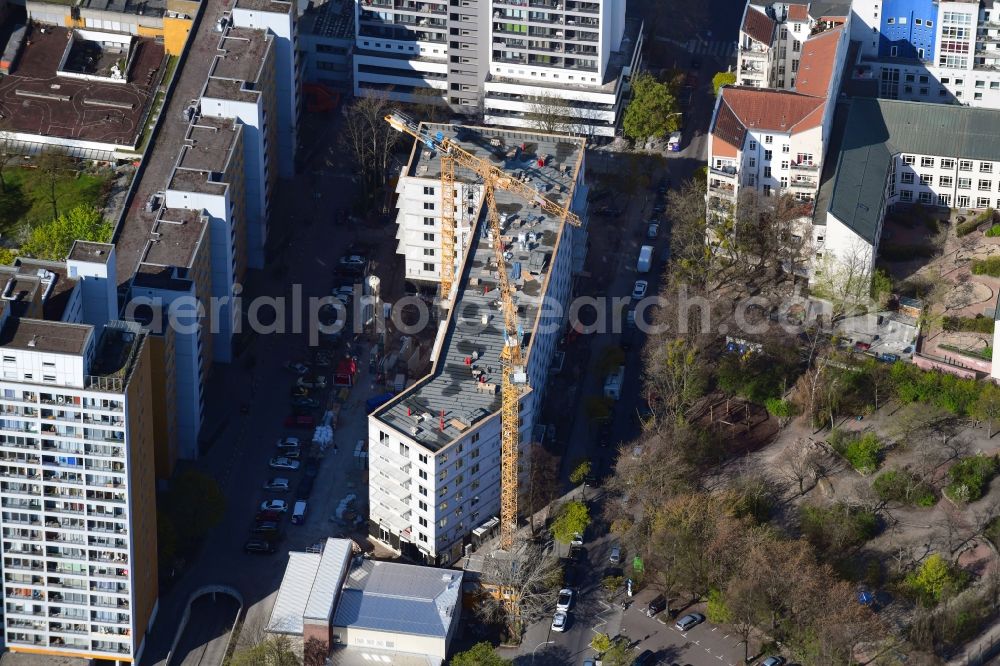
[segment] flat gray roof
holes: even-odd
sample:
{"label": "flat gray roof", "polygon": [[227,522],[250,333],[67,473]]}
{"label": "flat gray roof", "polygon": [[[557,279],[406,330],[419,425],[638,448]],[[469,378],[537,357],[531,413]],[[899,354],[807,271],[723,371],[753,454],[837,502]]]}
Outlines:
{"label": "flat gray roof", "polygon": [[831,17],[847,17],[851,11],[851,0],[821,0],[823,1],[809,3],[809,15],[813,18],[817,19],[824,16]]}
{"label": "flat gray roof", "polygon": [[271,613],[267,628],[268,632],[296,635],[303,635],[303,615],[321,560],[320,553],[295,552],[289,552],[288,561]]}
{"label": "flat gray roof", "polygon": [[292,3],[280,0],[237,0],[235,7],[241,9],[262,11],[274,13],[290,14],[292,10]]}
{"label": "flat gray roof", "polygon": [[461,584],[463,575],[461,571],[370,560],[363,560],[352,568],[345,581],[333,620],[333,626],[365,629],[411,635],[446,637],[461,597]]}
{"label": "flat gray roof", "polygon": [[199,116],[189,127],[176,165],[181,168],[223,173],[227,170],[234,148],[239,144],[242,128],[235,119]]}
{"label": "flat gray roof", "polygon": [[166,5],[165,0],[81,0],[80,6],[93,10],[148,16],[162,17],[165,13]]}
{"label": "flat gray roof", "polygon": [[835,171],[823,186],[829,188],[829,211],[861,237],[874,244],[887,177],[894,156],[903,153],[987,161],[1000,161],[1000,110],[940,104],[880,99],[856,98],[851,101],[845,122],[839,126],[835,121],[831,138],[831,147],[839,142],[840,150],[835,154]]}
{"label": "flat gray roof", "polygon": [[75,240],[72,246],[68,258],[70,260],[84,261],[98,263],[107,263],[110,257],[111,252],[114,248],[114,244],[93,242],[89,241]]}
{"label": "flat gray roof", "polygon": [[190,268],[197,250],[207,231],[208,221],[201,211],[190,209],[160,209],[141,259],[142,263],[163,266],[175,266],[183,268]]}
{"label": "flat gray roof", "polygon": [[224,182],[212,180],[214,172],[176,168],[171,175],[167,188],[172,190],[221,195],[225,192],[228,185]]}
{"label": "flat gray roof", "polygon": [[[447,326],[448,330],[438,359],[431,373],[374,414],[375,418],[432,450],[441,449],[471,426],[500,410],[501,365],[499,356],[504,344],[503,317],[499,305],[499,291],[493,263],[494,252],[483,232],[488,228],[485,209],[480,209]],[[564,204],[571,199],[583,150],[582,140],[559,136],[488,128],[472,128],[448,125],[426,125],[431,132],[441,132],[457,140],[467,150],[490,161],[507,172],[517,174],[554,201]],[[505,217],[504,236],[509,242],[508,272],[517,291],[516,303],[529,354],[531,336],[537,322],[551,264],[560,242],[563,222],[548,215],[514,195],[499,189],[496,193],[497,211]],[[438,179],[440,175],[440,158],[420,144],[416,144],[407,171],[410,176]],[[472,172],[456,167],[456,180],[474,182]],[[551,156],[543,168],[536,165],[539,154]],[[473,368],[484,371],[485,383],[475,380]],[[513,146],[519,147],[518,155],[507,157]],[[493,138],[503,140],[502,146],[492,146]],[[429,414],[430,418],[417,422],[418,415]],[[444,428],[439,427],[443,411]],[[475,355],[478,360],[467,363]]]}
{"label": "flat gray roof", "polygon": [[247,102],[252,102],[257,100],[261,93],[255,90],[245,88],[242,80],[227,79],[209,76],[202,93],[205,97]]}
{"label": "flat gray roof", "polygon": [[15,317],[11,316],[0,331],[0,347],[68,355],[83,355],[94,327],[87,325]]}
{"label": "flat gray roof", "polygon": [[269,46],[274,39],[264,31],[248,28],[230,27],[220,40],[218,48],[220,52],[216,57],[210,76],[256,82],[257,80]]}

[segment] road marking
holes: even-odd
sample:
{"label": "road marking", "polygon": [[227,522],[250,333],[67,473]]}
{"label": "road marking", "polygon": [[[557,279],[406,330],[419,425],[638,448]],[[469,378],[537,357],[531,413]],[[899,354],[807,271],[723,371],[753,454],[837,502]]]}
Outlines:
{"label": "road marking", "polygon": [[713,627],[712,626],[711,631],[715,632],[717,629],[717,627]]}
{"label": "road marking", "polygon": [[722,655],[718,655],[717,657],[721,662],[723,659]]}
{"label": "road marking", "polygon": [[723,636],[723,639],[727,639],[731,634],[727,634]]}

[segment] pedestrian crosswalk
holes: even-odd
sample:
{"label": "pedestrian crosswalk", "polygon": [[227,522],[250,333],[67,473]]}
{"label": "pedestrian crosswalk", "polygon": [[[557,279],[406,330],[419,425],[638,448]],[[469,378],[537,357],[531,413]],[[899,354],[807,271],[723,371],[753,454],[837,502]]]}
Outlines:
{"label": "pedestrian crosswalk", "polygon": [[685,46],[687,51],[694,55],[701,55],[722,58],[728,58],[734,56],[736,51],[736,43],[731,41],[712,40],[690,39]]}

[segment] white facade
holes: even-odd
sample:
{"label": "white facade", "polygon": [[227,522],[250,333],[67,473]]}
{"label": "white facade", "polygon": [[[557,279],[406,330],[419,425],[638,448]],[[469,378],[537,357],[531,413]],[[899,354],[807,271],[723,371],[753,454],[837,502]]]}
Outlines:
{"label": "white facade", "polygon": [[297,15],[292,3],[281,0],[237,0],[231,15],[234,26],[268,31],[274,37],[275,49],[275,67],[274,82],[277,100],[278,172],[281,178],[290,179],[295,176],[295,161],[298,145],[298,128],[300,112],[300,98],[301,86],[298,47]]}

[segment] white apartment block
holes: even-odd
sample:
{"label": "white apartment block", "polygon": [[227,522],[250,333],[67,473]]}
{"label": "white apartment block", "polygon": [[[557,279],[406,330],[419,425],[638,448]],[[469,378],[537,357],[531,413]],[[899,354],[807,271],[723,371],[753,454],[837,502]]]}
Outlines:
{"label": "white apartment block", "polygon": [[856,28],[853,38],[862,46],[854,78],[871,80],[873,94],[888,99],[962,104],[975,107],[1000,108],[1000,8],[992,2],[973,0],[859,0],[855,2]]}
{"label": "white apartment block", "polygon": [[139,661],[157,606],[156,536],[150,364],[146,337],[136,324],[106,319],[102,324],[79,322],[115,312],[114,246],[77,242],[67,263],[25,261],[0,269],[4,285],[0,300],[0,500],[0,552],[3,558],[4,640],[9,651],[46,655],[106,659],[120,664]]}
{"label": "white apartment block", "polygon": [[642,22],[636,19],[625,19],[625,0],[599,0],[595,1],[555,0],[536,2],[529,0],[494,0],[492,18],[492,45],[488,75],[484,87],[484,119],[489,124],[589,136],[614,137],[619,126],[630,75],[639,70],[643,36]]}
{"label": "white apartment block", "polygon": [[[477,527],[495,525],[500,506],[500,352],[504,344],[503,317],[499,309],[496,271],[483,208],[477,201],[471,227],[457,260],[455,301],[439,326],[432,354],[432,372],[369,416],[369,535],[392,548],[435,564],[449,564],[462,556]],[[509,253],[508,272],[515,287],[530,389],[522,395],[521,474],[531,465],[526,456],[552,358],[564,321],[565,307],[570,296],[576,246],[585,241],[585,231],[561,223],[507,192],[498,191],[496,196]],[[482,155],[485,145],[506,171],[518,174],[555,201],[565,202],[585,220],[586,198],[583,140],[504,130],[435,125],[428,130],[442,132]],[[441,188],[432,176],[440,170],[438,157],[417,144],[405,171],[413,182],[405,184],[401,193],[415,192],[416,202],[401,201],[400,225],[408,224],[405,209],[422,210],[424,204],[440,200],[421,188]],[[473,176],[457,168],[456,181],[472,181]],[[421,172],[425,185],[411,176]],[[543,155],[545,166],[537,166]]]}
{"label": "white apartment block", "polygon": [[1000,205],[1000,143],[996,138],[996,128],[1000,122],[1000,111],[959,106],[864,98],[857,98],[838,113],[828,166],[824,171],[815,223],[825,229],[825,252],[827,261],[854,262],[864,258],[864,266],[870,270],[877,255],[885,213],[892,207],[918,204],[974,211]]}

